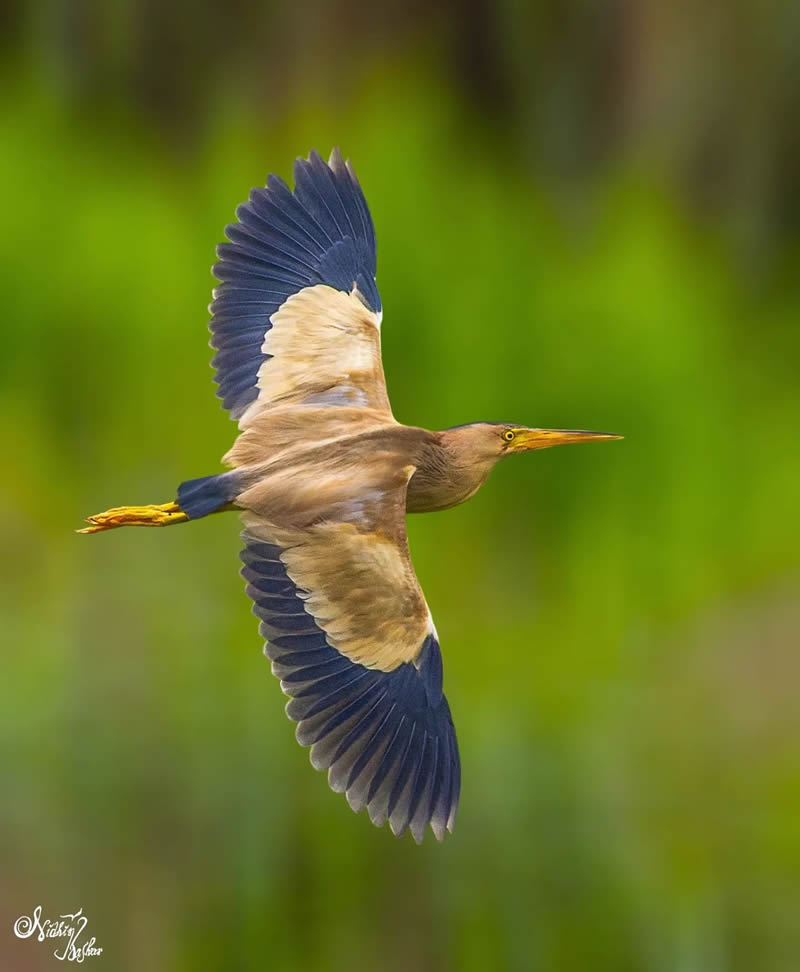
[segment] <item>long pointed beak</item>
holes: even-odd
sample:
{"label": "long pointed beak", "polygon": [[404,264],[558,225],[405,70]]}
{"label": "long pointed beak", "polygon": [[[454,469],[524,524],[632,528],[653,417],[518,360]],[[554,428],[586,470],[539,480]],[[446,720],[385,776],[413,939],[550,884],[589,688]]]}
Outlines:
{"label": "long pointed beak", "polygon": [[513,445],[513,451],[526,451],[551,447],[557,445],[622,439],[621,435],[609,433],[579,430],[537,429],[528,429],[518,432],[516,441]]}

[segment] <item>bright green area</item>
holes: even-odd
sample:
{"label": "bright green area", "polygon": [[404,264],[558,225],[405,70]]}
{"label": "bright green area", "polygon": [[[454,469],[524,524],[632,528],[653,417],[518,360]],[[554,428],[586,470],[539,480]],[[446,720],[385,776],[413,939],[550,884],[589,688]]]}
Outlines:
{"label": "bright green area", "polygon": [[[364,97],[339,105],[307,103],[268,133],[254,117],[227,118],[208,140],[177,154],[132,119],[79,120],[24,85],[0,97],[0,171],[3,193],[0,425],[6,458],[0,491],[1,594],[4,701],[0,710],[3,792],[0,810],[4,907],[10,920],[40,902],[49,913],[82,906],[105,955],[91,967],[121,970],[487,970],[709,972],[794,970],[800,958],[798,703],[800,408],[797,260],[756,287],[713,229],[704,228],[644,170],[619,171],[569,205],[547,193],[513,156],[468,125],[431,81],[387,83],[377,76]],[[399,841],[350,812],[296,744],[237,574],[238,527],[232,514],[174,530],[75,536],[82,516],[116,504],[167,501],[180,480],[215,471],[235,432],[213,396],[206,328],[213,246],[249,187],[314,145],[324,152],[336,142],[355,160],[378,230],[386,374],[398,419],[435,428],[481,418],[621,432],[625,442],[545,452],[504,463],[477,499],[460,509],[410,521],[412,553],[442,638],[447,692],[459,732],[463,766],[462,806],[455,835],[444,843]],[[45,963],[44,947],[22,942],[28,961]]]}

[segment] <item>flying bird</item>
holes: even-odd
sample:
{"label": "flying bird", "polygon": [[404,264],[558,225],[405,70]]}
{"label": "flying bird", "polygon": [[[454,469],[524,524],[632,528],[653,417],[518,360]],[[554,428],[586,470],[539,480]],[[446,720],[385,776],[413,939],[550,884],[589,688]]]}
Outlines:
{"label": "flying bird", "polygon": [[442,689],[442,664],[438,633],[410,559],[405,514],[445,510],[472,498],[501,458],[556,445],[620,438],[606,433],[546,429],[484,421],[434,432],[397,423],[389,405],[380,351],[382,308],[376,281],[376,241],[371,216],[351,164],[334,149],[327,164],[316,152],[294,164],[294,190],[274,174],[239,207],[218,251],[210,325],[217,394],[241,431],[223,461],[230,470],[181,483],[174,502],[144,506],[122,506],[87,518],[86,534],[124,526],[170,526],[232,509],[242,512],[243,572],[273,670],[288,697],[287,712],[316,769],[327,769],[330,786],[380,827],[387,821],[396,836],[409,829],[418,843],[429,825],[439,841],[453,828],[460,794],[460,760],[451,712]]}

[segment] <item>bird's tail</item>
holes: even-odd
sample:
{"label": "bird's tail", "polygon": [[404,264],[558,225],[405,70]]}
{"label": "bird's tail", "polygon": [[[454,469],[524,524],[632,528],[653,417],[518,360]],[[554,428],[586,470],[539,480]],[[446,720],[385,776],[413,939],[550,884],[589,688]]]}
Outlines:
{"label": "bird's tail", "polygon": [[192,479],[181,483],[177,492],[177,503],[190,519],[196,519],[229,508],[242,489],[242,476],[238,470],[232,470],[228,472]]}

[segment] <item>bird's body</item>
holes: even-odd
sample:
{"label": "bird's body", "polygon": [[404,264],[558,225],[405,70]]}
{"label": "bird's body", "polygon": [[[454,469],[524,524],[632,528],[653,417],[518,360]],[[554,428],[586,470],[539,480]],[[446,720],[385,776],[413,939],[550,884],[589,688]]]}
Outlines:
{"label": "bird's body", "polygon": [[[463,427],[436,432],[386,421],[380,416],[347,409],[336,410],[336,415],[322,408],[309,411],[303,418],[304,429],[299,429],[294,410],[276,410],[262,415],[250,434],[242,434],[224,460],[241,470],[242,481],[252,488],[252,502],[257,505],[259,493],[275,495],[283,513],[291,507],[290,494],[296,489],[298,469],[305,469],[312,461],[320,478],[314,481],[310,508],[317,511],[322,497],[331,490],[360,493],[357,479],[364,463],[369,463],[371,473],[382,464],[398,469],[415,467],[407,486],[406,511],[410,513],[435,512],[453,507],[469,499],[483,485],[496,461],[494,457],[472,458],[462,447]],[[352,474],[343,483],[337,478],[346,461]],[[330,483],[324,479],[329,468],[333,479]],[[239,494],[239,503],[247,502],[246,496]]]}
{"label": "bird's body", "polygon": [[410,559],[405,528],[405,513],[433,512],[455,506],[474,495],[502,456],[562,443],[617,438],[607,434],[536,429],[499,423],[476,423],[435,432],[398,423],[391,412],[380,357],[381,302],[375,284],[375,242],[370,215],[352,170],[335,151],[328,166],[313,152],[309,161],[297,160],[295,193],[274,176],[236,211],[240,221],[225,230],[231,243],[221,245],[211,327],[220,397],[240,426],[240,434],[224,460],[230,471],[181,483],[175,503],[146,507],[120,507],[89,518],[88,533],[125,525],[170,525],[230,509],[240,510],[245,527],[244,574],[274,670],[290,700],[286,712],[298,723],[297,739],[310,747],[313,765],[328,769],[330,785],[380,825],[388,819],[395,834],[410,829],[419,841],[429,823],[439,840],[453,826],[460,788],[460,766],[453,724],[444,694],[438,635]]}

